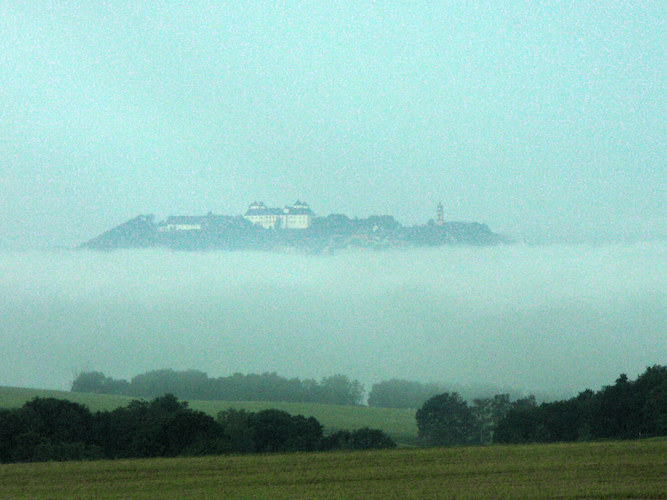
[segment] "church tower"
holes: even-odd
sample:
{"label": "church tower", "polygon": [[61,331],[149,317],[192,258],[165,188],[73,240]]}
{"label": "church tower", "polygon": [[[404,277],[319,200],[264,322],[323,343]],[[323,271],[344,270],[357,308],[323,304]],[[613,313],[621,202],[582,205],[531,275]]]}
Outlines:
{"label": "church tower", "polygon": [[437,204],[436,215],[436,224],[439,225],[443,225],[444,223],[444,215],[443,206],[441,202]]}

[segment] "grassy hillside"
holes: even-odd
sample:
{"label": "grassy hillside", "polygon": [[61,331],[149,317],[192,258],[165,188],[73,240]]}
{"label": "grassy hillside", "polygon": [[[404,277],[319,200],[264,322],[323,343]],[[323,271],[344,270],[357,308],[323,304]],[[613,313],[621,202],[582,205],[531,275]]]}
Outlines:
{"label": "grassy hillside", "polygon": [[[252,411],[257,411],[268,408],[275,408],[283,410],[293,415],[300,414],[308,417],[313,416],[325,426],[325,431],[329,432],[341,429],[354,429],[363,427],[380,428],[400,443],[408,444],[414,442],[417,432],[414,410],[359,407],[330,405],[310,403],[262,402],[200,401],[189,401],[191,408],[203,411],[213,416],[223,409],[229,408],[246,409]],[[86,405],[92,410],[109,410],[125,405],[134,398],[121,396],[75,393],[61,391],[0,387],[0,408],[20,407],[24,403],[37,396],[65,399]]]}
{"label": "grassy hillside", "polygon": [[0,408],[17,408],[21,406],[26,402],[36,397],[64,399],[86,405],[91,411],[106,410],[112,410],[118,407],[128,404],[133,398],[122,396],[95,394],[73,393],[64,391],[8,387],[0,386]]}
{"label": "grassy hillside", "polygon": [[600,498],[667,498],[667,440],[430,449],[403,449],[386,451],[314,453],[300,454],[50,463],[0,465],[0,498],[256,498]]}

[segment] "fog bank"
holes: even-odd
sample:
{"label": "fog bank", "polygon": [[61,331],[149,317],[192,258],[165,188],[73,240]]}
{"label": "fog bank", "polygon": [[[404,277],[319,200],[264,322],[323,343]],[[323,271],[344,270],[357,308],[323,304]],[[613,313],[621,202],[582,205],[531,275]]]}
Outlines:
{"label": "fog bank", "polygon": [[67,389],[78,370],[99,370],[109,376],[126,378],[155,368],[200,369],[212,376],[276,370],[280,375],[317,378],[341,372],[367,384],[396,377],[422,381],[464,384],[492,384],[529,392],[538,390],[567,395],[613,382],[621,371],[634,377],[648,365],[667,362],[667,242],[626,245],[468,248],[463,247],[384,252],[345,252],[330,256],[252,253],[183,253],[151,250],[102,253],[72,251],[0,253],[0,385]]}

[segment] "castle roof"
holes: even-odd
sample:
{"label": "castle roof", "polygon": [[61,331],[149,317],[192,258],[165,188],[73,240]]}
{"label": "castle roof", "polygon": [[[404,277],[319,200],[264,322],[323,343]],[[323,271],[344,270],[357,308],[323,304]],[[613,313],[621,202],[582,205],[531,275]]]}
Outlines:
{"label": "castle roof", "polygon": [[268,207],[262,202],[253,202],[249,207],[245,215],[248,216],[271,215],[308,215],[313,216],[315,215],[307,203],[297,200],[293,206],[287,206],[282,209],[280,208]]}

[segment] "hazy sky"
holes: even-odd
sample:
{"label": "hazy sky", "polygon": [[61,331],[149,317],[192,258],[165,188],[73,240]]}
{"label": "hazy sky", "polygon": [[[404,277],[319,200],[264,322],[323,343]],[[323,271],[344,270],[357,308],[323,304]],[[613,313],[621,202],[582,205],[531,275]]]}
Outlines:
{"label": "hazy sky", "polygon": [[667,238],[666,71],[667,2],[356,2],[185,2],[7,2],[0,3],[0,247],[74,245],[140,213],[171,214],[242,213],[255,198],[277,206],[305,199],[319,215],[340,211],[349,215],[392,214],[405,224],[422,223],[433,216],[437,201],[443,202],[447,219],[487,222],[493,230],[531,239]]}

